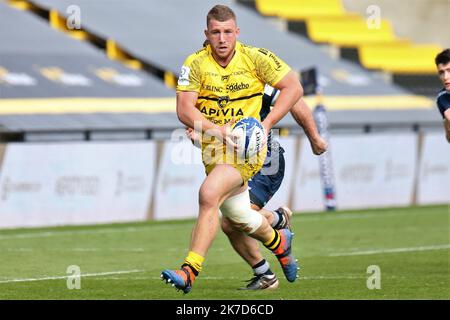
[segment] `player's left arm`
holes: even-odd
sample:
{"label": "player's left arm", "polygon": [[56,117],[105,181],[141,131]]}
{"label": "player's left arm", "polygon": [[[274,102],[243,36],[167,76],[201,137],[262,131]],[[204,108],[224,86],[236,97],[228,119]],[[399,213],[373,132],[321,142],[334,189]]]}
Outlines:
{"label": "player's left arm", "polygon": [[450,108],[444,112],[444,125],[446,136],[447,141],[450,143]]}
{"label": "player's left arm", "polygon": [[297,75],[293,71],[289,71],[281,80],[272,86],[280,91],[278,98],[274,106],[262,124],[266,130],[266,133],[287,114],[295,103],[295,102],[299,100],[303,94],[303,89],[299,81]]}
{"label": "player's left arm", "polygon": [[315,155],[319,155],[325,152],[328,146],[326,141],[321,137],[319,133],[311,111],[309,107],[303,99],[299,99],[290,110],[291,113],[296,122],[303,128],[306,135],[310,143],[312,151]]}

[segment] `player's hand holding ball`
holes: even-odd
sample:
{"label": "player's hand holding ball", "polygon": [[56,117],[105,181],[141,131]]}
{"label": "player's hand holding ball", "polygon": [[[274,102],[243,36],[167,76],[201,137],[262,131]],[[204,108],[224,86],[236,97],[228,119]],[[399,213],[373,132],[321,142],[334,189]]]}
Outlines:
{"label": "player's hand holding ball", "polygon": [[258,120],[249,116],[238,121],[233,125],[232,129],[232,133],[235,137],[236,149],[239,157],[243,159],[248,159],[256,155],[259,151],[263,149],[266,143],[267,139],[266,130]]}

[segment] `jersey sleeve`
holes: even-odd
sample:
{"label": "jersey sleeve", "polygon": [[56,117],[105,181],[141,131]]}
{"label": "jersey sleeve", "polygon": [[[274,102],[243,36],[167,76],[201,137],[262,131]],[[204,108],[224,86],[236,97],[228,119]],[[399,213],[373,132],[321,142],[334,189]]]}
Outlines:
{"label": "jersey sleeve", "polygon": [[291,69],[286,63],[279,58],[273,53],[265,49],[259,48],[260,49],[255,48],[256,52],[254,53],[255,61],[256,72],[259,78],[267,84],[273,86],[277,84]]}
{"label": "jersey sleeve", "polygon": [[191,56],[186,59],[181,68],[181,69],[177,84],[176,91],[192,91],[199,92],[201,84],[199,74],[200,74],[200,70],[198,61],[192,56]]}

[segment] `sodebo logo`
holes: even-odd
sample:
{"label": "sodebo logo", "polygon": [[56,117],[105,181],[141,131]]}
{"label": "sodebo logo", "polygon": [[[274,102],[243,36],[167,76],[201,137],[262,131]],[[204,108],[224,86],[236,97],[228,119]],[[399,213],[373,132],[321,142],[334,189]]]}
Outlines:
{"label": "sodebo logo", "polygon": [[236,83],[230,84],[226,86],[226,90],[233,92],[239,91],[241,90],[248,89],[250,85],[242,82],[240,83]]}

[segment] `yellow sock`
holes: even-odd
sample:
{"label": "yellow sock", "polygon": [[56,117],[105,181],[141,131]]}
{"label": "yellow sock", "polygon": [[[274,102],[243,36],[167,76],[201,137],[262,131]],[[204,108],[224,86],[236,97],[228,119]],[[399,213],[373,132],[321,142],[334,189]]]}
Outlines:
{"label": "yellow sock", "polygon": [[185,263],[194,268],[197,273],[199,273],[202,269],[202,264],[205,258],[202,256],[192,251],[189,251],[188,255],[185,259]]}
{"label": "yellow sock", "polygon": [[266,247],[270,250],[272,250],[272,251],[276,249],[280,243],[281,239],[278,231],[274,229],[272,229],[272,235],[269,241],[265,242],[264,245]]}

